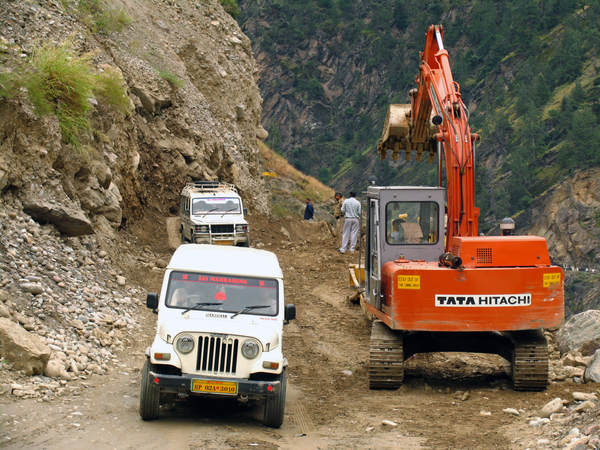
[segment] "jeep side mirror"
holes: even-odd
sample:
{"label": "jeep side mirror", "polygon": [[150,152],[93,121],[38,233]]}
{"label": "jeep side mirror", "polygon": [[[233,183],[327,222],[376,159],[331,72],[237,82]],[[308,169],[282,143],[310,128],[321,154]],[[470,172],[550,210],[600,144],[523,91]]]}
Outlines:
{"label": "jeep side mirror", "polygon": [[157,310],[159,301],[158,299],[158,294],[153,292],[148,292],[147,297],[146,303],[147,307],[151,309],[156,313],[156,308]]}
{"label": "jeep side mirror", "polygon": [[246,215],[248,214],[248,210],[247,208],[243,208],[243,214]]}
{"label": "jeep side mirror", "polygon": [[289,304],[285,306],[284,316],[284,320],[286,324],[290,321],[295,319],[296,315],[296,310],[295,305],[291,304]]}

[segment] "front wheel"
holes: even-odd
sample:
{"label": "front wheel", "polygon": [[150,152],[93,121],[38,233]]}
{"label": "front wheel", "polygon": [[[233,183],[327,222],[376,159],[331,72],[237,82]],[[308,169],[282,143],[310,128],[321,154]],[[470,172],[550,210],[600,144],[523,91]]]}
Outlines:
{"label": "front wheel", "polygon": [[156,366],[147,359],[144,365],[142,372],[141,390],[140,399],[140,406],[139,411],[140,415],[143,420],[152,420],[159,417],[160,397],[160,388],[152,383],[149,377],[149,373],[151,370],[155,370]]}
{"label": "front wheel", "polygon": [[286,395],[286,387],[287,381],[286,372],[286,368],[284,367],[282,372],[279,377],[280,384],[280,388],[276,394],[267,397],[265,405],[263,423],[267,426],[273,428],[279,428],[283,423]]}
{"label": "front wheel", "polygon": [[249,238],[247,238],[246,241],[242,242],[237,244],[236,246],[241,247],[247,247],[251,246],[249,244]]}

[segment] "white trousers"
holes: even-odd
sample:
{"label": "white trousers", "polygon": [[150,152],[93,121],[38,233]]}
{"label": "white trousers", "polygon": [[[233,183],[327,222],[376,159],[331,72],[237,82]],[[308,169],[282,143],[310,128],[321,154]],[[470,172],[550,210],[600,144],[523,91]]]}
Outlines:
{"label": "white trousers", "polygon": [[343,231],[341,253],[345,252],[347,249],[350,240],[350,251],[354,251],[356,246],[358,232],[359,226],[359,218],[345,218]]}

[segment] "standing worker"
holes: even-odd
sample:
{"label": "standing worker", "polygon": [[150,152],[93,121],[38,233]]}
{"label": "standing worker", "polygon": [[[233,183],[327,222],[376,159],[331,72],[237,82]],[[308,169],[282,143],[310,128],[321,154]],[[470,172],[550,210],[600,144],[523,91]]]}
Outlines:
{"label": "standing worker", "polygon": [[354,252],[356,245],[359,226],[359,220],[361,216],[361,204],[356,198],[356,191],[350,191],[350,197],[344,201],[341,207],[341,211],[345,219],[343,229],[342,246],[339,251],[341,253],[345,253],[347,249],[349,240],[350,240],[350,252]]}
{"label": "standing worker", "polygon": [[343,204],[342,195],[339,191],[335,193],[334,215],[336,222],[336,248],[339,250],[341,247],[342,237],[344,222],[344,216],[341,210],[342,204]]}
{"label": "standing worker", "polygon": [[304,220],[313,220],[314,212],[314,208],[312,204],[311,203],[309,198],[306,198],[306,206],[304,216]]}

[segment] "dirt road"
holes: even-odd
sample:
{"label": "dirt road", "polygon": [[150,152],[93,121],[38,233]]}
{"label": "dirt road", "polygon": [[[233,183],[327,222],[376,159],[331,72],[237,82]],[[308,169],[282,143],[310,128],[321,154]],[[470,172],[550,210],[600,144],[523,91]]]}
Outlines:
{"label": "dirt road", "polygon": [[[48,403],[25,400],[2,406],[1,426],[6,439],[0,446],[11,449],[80,449],[87,446],[96,449],[370,449],[522,449],[537,441],[535,429],[527,425],[527,418],[550,400],[570,389],[567,385],[553,385],[543,393],[516,393],[510,390],[499,357],[468,355],[425,355],[407,361],[406,383],[397,391],[372,391],[368,389],[367,371],[370,324],[359,307],[348,302],[347,266],[356,256],[338,254],[326,225],[317,223],[251,219],[254,246],[275,252],[279,257],[286,283],[286,303],[295,303],[298,312],[297,319],[285,327],[284,348],[290,364],[288,393],[284,426],[279,429],[265,428],[261,422],[261,407],[257,405],[205,400],[192,401],[162,412],[158,420],[147,422],[141,420],[138,413],[140,370],[144,361],[143,351],[153,338],[155,319],[149,310],[142,309],[147,324],[145,334],[131,340],[136,343],[119,357],[109,375],[89,378],[72,387],[72,394]],[[157,291],[160,286],[160,275],[148,273],[138,279],[146,290]],[[521,410],[519,417],[502,412],[506,407]],[[383,425],[383,420],[397,424]]]}

